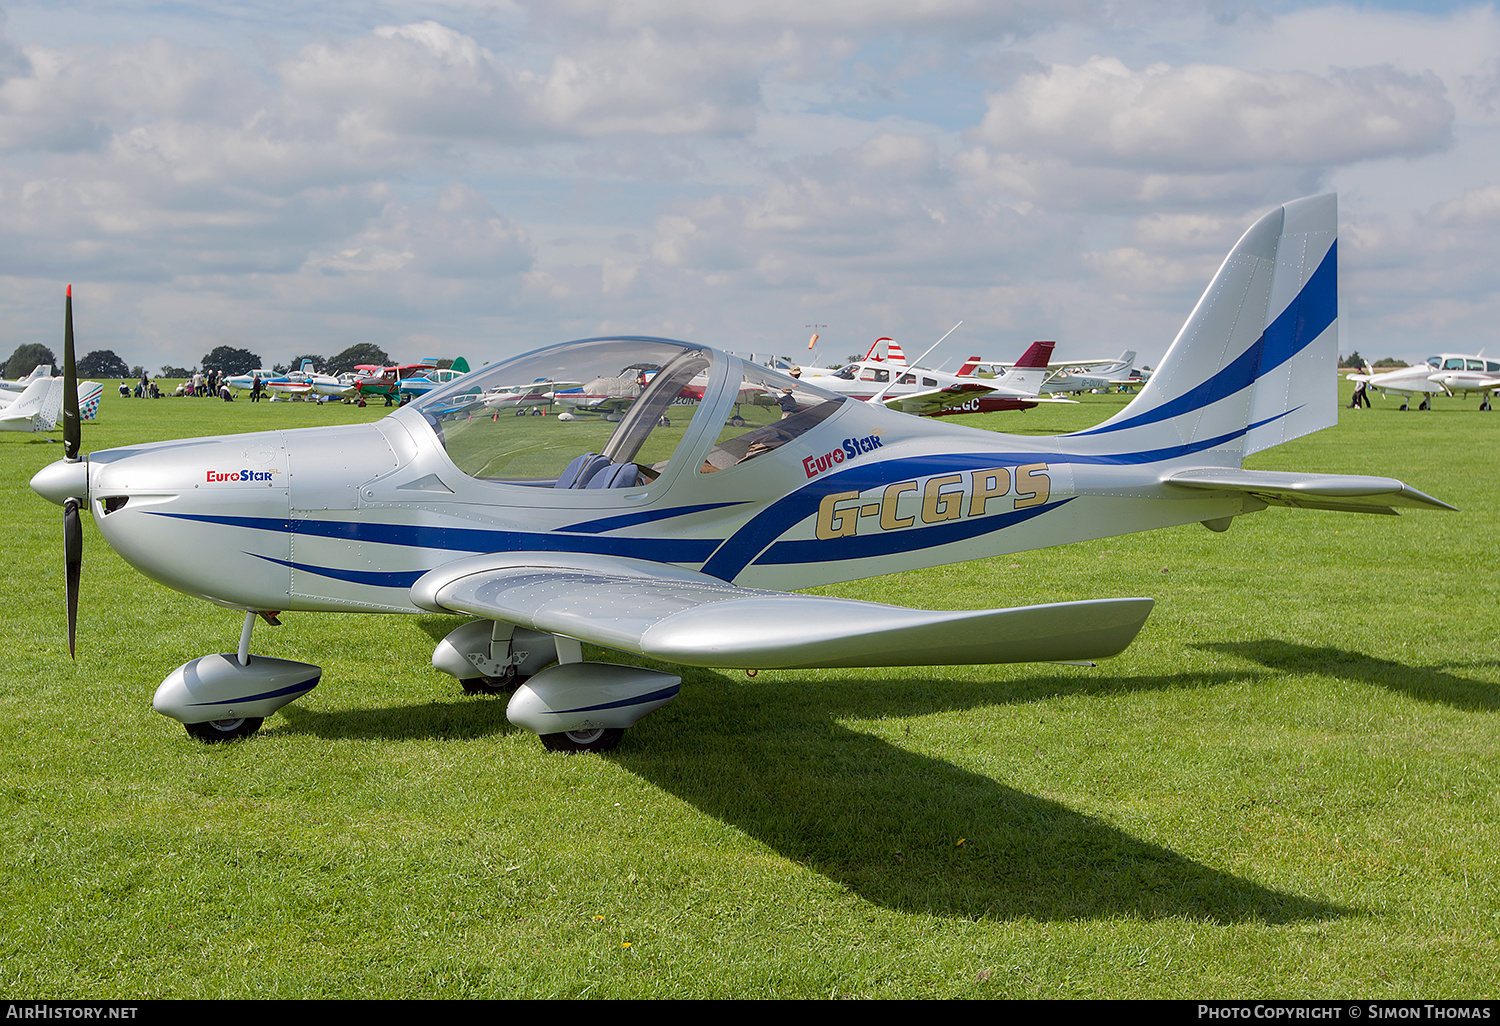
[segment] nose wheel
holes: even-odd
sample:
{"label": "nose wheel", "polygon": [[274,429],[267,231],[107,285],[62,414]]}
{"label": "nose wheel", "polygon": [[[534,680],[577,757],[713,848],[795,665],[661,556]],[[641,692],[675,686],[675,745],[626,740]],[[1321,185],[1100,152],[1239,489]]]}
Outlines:
{"label": "nose wheel", "polygon": [[257,732],[263,724],[263,717],[243,717],[242,718],[226,719],[195,723],[185,723],[184,727],[188,734],[200,740],[211,743],[232,741],[247,737]]}
{"label": "nose wheel", "polygon": [[620,742],[625,730],[616,728],[598,728],[564,732],[539,735],[546,750],[567,754],[607,752],[614,749]]}

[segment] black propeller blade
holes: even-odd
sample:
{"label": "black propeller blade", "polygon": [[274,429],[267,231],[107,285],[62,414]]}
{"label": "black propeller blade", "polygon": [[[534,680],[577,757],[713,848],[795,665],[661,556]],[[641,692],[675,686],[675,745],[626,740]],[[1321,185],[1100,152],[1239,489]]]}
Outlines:
{"label": "black propeller blade", "polygon": [[68,284],[66,297],[64,355],[63,435],[65,460],[76,461],[81,447],[81,424],[78,402],[71,289]]}
{"label": "black propeller blade", "polygon": [[64,505],[64,546],[68,636],[70,656],[76,658],[75,645],[78,601],[81,575],[82,533],[79,500],[69,498]]}
{"label": "black propeller blade", "polygon": [[[78,461],[81,444],[81,422],[79,414],[71,289],[69,284],[66,299],[64,348],[63,423],[64,456],[69,463]],[[64,547],[68,635],[70,656],[76,658],[75,644],[78,600],[80,587],[82,551],[82,531],[79,498],[70,496],[64,504]]]}

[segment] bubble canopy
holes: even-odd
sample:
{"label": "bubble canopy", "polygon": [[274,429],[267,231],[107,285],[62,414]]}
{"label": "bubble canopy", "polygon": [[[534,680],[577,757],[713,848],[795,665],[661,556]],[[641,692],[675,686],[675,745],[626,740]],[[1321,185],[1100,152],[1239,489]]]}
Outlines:
{"label": "bubble canopy", "polygon": [[[809,427],[827,418],[844,398],[713,349],[664,339],[623,337],[590,339],[545,348],[471,372],[410,404],[433,430],[456,467],[470,477],[493,482],[555,488],[628,488],[648,486],[710,428],[719,444],[746,429],[770,430],[770,421],[798,413]],[[717,465],[703,464],[703,472],[714,472],[769,449],[746,444],[735,461],[718,454]]]}

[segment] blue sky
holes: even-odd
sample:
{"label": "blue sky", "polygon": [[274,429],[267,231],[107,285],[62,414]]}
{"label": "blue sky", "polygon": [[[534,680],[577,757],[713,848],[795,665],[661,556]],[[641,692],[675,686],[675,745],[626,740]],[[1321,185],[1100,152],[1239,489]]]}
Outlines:
{"label": "blue sky", "polygon": [[60,337],[62,286],[74,283],[81,347],[113,349],[131,365],[192,364],[219,343],[251,348],[269,363],[373,340],[401,359],[464,355],[477,364],[560,340],[617,332],[678,337],[744,352],[804,354],[809,324],[823,324],[819,363],[844,357],[889,334],[917,353],[962,318],[932,362],[1015,357],[1032,338],[1057,339],[1059,356],[1161,355],[1230,244],[1263,211],[1301,194],[1340,193],[1343,350],[1416,359],[1440,350],[1496,350],[1496,230],[1500,225],[1500,20],[1493,4],[1098,2],[1094,0],[791,0],[706,4],[693,0],[466,0],[373,4],[67,2],[5,4],[0,36],[0,350]]}

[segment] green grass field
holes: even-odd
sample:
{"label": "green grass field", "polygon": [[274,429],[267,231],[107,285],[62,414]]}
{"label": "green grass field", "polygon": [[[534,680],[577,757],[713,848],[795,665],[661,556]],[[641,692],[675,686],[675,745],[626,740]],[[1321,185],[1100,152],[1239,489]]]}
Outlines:
{"label": "green grass field", "polygon": [[[0,494],[9,594],[0,628],[0,862],[3,872],[0,990],[11,997],[1491,997],[1499,996],[1500,644],[1497,640],[1496,479],[1500,418],[1449,398],[1422,414],[1376,398],[1372,411],[1342,410],[1339,426],[1256,456],[1251,467],[1395,475],[1463,511],[1383,517],[1273,509],[1241,518],[1222,536],[1197,525],[825,588],[824,592],[934,608],[971,608],[1089,597],[1151,595],[1158,606],[1133,647],[1093,669],[1050,665],[744,674],[687,669],[679,700],[642,721],[611,756],[558,757],[505,721],[503,700],[470,698],[428,664],[432,647],[460,618],[288,614],[281,629],[257,628],[255,651],[321,664],[324,682],[245,743],[205,747],[149,708],[152,690],[180,662],[236,646],[241,616],[165,590],[125,566],[86,520],[78,661],[69,661],[64,626],[60,511],[29,492],[28,479],[62,450],[33,436],[0,433]],[[121,401],[108,383],[100,419],[84,428],[86,451],[147,440],[379,418],[385,409],[195,400]],[[1126,399],[1093,395],[1080,405],[960,420],[997,430],[1049,433],[1097,423]]]}

